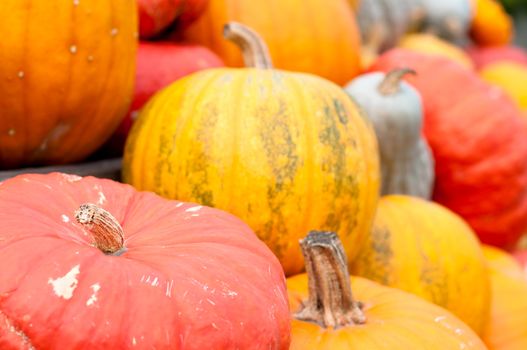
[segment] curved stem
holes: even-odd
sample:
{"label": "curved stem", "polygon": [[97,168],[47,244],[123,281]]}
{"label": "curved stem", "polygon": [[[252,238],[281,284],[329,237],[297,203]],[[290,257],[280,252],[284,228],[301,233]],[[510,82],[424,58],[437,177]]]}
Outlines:
{"label": "curved stem", "polygon": [[75,211],[75,219],[81,224],[88,228],[95,242],[95,246],[106,254],[117,254],[123,251],[124,247],[124,235],[122,227],[112,214],[94,204],[88,203],[81,205],[78,210]]}
{"label": "curved stem", "polygon": [[384,79],[379,86],[378,89],[379,92],[384,95],[390,95],[394,94],[398,92],[400,88],[400,84],[403,77],[408,74],[416,75],[416,71],[408,68],[402,68],[398,69],[395,69],[387,73]]}
{"label": "curved stem", "polygon": [[306,270],[308,277],[309,299],[303,303],[301,310],[295,314],[295,318],[299,320],[314,322],[323,327],[331,327],[336,328],[365,323],[366,319],[361,303],[354,300],[351,288],[346,256],[342,245],[337,235],[333,232],[311,231],[306,238],[300,242],[306,265]]}
{"label": "curved stem", "polygon": [[264,69],[272,69],[273,67],[270,54],[267,46],[261,36],[249,27],[237,22],[229,22],[224,27],[224,32],[223,30],[224,37],[237,45],[241,48],[245,65],[248,67]]}

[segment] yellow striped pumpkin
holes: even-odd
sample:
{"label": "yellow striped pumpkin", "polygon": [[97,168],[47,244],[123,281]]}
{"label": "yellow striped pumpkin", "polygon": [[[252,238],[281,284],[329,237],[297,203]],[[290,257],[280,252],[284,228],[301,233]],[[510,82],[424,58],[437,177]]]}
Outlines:
{"label": "yellow striped pumpkin", "polygon": [[25,165],[66,163],[82,159],[101,146],[117,127],[126,113],[131,100],[135,69],[135,56],[137,44],[137,8],[134,0],[54,0],[42,1],[20,0],[1,0],[0,5],[0,32],[4,34],[0,44],[0,168],[11,168]]}
{"label": "yellow striped pumpkin", "polygon": [[[245,51],[247,61],[257,68],[227,68],[206,70],[181,79],[154,96],[141,113],[131,132],[125,148],[123,180],[142,190],[150,190],[169,198],[192,201],[226,210],[245,220],[277,255],[288,275],[301,271],[304,265],[298,242],[308,229],[327,229],[339,232],[350,256],[355,256],[359,242],[368,234],[378,197],[379,185],[379,165],[377,146],[373,131],[351,99],[337,85],[316,76],[271,69],[265,46],[255,33],[240,25],[233,24],[228,27]],[[257,47],[262,52],[253,55]]]}

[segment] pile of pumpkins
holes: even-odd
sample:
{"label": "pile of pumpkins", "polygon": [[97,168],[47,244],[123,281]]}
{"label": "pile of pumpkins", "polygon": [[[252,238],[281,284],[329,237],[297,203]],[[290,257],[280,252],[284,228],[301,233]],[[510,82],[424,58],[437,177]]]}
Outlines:
{"label": "pile of pumpkins", "polygon": [[527,230],[527,51],[512,45],[513,23],[499,2],[492,0],[329,0],[111,0],[67,0],[36,1],[2,0],[0,28],[11,34],[0,41],[0,169],[79,162],[96,152],[123,155],[122,182],[60,173],[20,175],[0,183],[0,349],[485,349],[502,350],[527,349],[527,252],[522,237]]}

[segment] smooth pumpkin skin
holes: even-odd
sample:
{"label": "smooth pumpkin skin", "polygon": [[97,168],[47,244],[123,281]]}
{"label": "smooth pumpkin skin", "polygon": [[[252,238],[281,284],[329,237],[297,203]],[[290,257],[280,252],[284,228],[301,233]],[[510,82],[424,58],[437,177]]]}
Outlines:
{"label": "smooth pumpkin skin", "polygon": [[460,64],[469,69],[474,69],[474,64],[468,55],[460,48],[455,45],[432,34],[420,33],[412,33],[404,36],[399,42],[397,46],[406,49],[417,52],[434,55],[439,55],[450,59]]}
{"label": "smooth pumpkin skin", "polygon": [[484,246],[483,251],[488,262],[489,266],[492,289],[492,304],[490,321],[487,326],[482,338],[490,350],[522,350],[527,349],[527,280],[521,268],[511,255],[499,249],[489,246]]}
{"label": "smooth pumpkin skin", "polygon": [[65,0],[35,1],[6,0],[0,2],[0,13],[6,14],[0,23],[0,32],[9,33],[0,43],[0,90],[2,94],[0,98],[0,168],[13,168],[28,165],[54,164],[78,161],[89,155],[105,142],[117,127],[126,113],[132,97],[137,39],[137,12],[135,0],[85,0],[81,1]]}
{"label": "smooth pumpkin skin", "polygon": [[466,50],[467,54],[471,57],[477,69],[481,69],[488,64],[498,61],[511,61],[527,65],[527,51],[523,48],[511,45],[505,45],[507,46],[489,47],[469,46]]}
{"label": "smooth pumpkin skin", "polygon": [[225,210],[239,217],[246,222],[279,258],[287,275],[300,272],[304,266],[298,240],[312,228],[338,231],[350,257],[356,256],[359,242],[368,234],[377,201],[380,181],[378,151],[373,129],[361,115],[358,108],[342,89],[328,81],[312,75],[275,70],[226,68],[202,71],[179,80],[154,96],[142,111],[127,141],[123,163],[123,180],[137,188],[153,191],[165,197],[193,201]]}
{"label": "smooth pumpkin skin", "polygon": [[[364,349],[373,350],[422,349],[433,350],[462,349],[486,349],[485,345],[471,329],[447,310],[398,289],[387,287],[360,277],[351,277],[351,285],[354,297],[365,304],[366,324],[362,325],[344,327],[337,329],[323,329],[315,323],[299,321],[293,318],[290,350],[330,350],[339,349],[360,350]],[[302,300],[306,300],[308,296],[308,288],[307,275],[303,274],[287,278],[287,288],[289,296],[290,308],[293,312],[298,309]]]}
{"label": "smooth pumpkin skin", "polygon": [[501,87],[518,105],[523,111],[527,112],[527,65],[509,61],[500,61],[486,65],[478,74],[486,81],[494,85]]}
{"label": "smooth pumpkin skin", "polygon": [[224,24],[231,21],[237,21],[250,27],[262,36],[268,47],[275,67],[288,70],[311,73],[324,77],[340,85],[344,84],[361,72],[360,55],[360,41],[359,30],[347,0],[250,0],[211,0],[203,15],[182,32],[184,38],[211,48],[215,52],[231,67],[242,67],[243,63],[239,48],[223,38],[222,31]]}
{"label": "smooth pumpkin skin", "polygon": [[[19,349],[262,349],[288,349],[290,333],[289,311],[283,272],[277,259],[243,222],[228,213],[194,204],[167,200],[150,193],[137,191],[130,186],[107,180],[54,173],[46,175],[23,175],[4,181],[0,186],[0,256],[3,266],[0,276],[0,348],[4,350]],[[123,227],[126,251],[120,256],[106,255],[92,245],[91,236],[74,218],[74,211],[85,202],[99,205],[114,215]]]}
{"label": "smooth pumpkin skin", "polygon": [[417,75],[404,78],[420,91],[423,100],[425,116],[424,133],[434,154],[436,179],[433,199],[462,216],[476,232],[482,242],[511,249],[527,227],[527,161],[527,126],[521,112],[504,91],[483,81],[477,74],[445,58],[414,53],[403,49],[394,49],[380,57],[370,70],[386,72],[399,67],[409,67],[417,71]]}
{"label": "smooth pumpkin skin", "polygon": [[514,25],[513,20],[503,7],[503,4],[496,0],[474,0],[475,4],[475,13],[470,28],[470,36],[474,43],[480,46],[500,46],[510,44],[514,35]]}
{"label": "smooth pumpkin skin", "polygon": [[350,273],[367,278],[391,287],[402,289],[449,310],[477,332],[481,333],[488,318],[490,303],[490,285],[486,263],[477,238],[469,226],[456,214],[438,204],[414,197],[399,195],[381,197],[371,233],[361,247],[359,255],[351,262]]}

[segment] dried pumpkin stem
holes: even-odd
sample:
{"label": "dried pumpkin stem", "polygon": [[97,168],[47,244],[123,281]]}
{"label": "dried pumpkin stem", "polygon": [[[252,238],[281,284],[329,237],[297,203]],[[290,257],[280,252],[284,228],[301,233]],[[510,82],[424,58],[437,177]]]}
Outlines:
{"label": "dried pumpkin stem", "polygon": [[96,205],[89,203],[81,205],[75,213],[75,219],[81,224],[88,228],[92,235],[95,242],[95,246],[106,254],[112,254],[116,255],[123,251],[124,247],[124,235],[122,227],[112,214]]}
{"label": "dried pumpkin stem", "polygon": [[261,36],[249,27],[237,22],[229,22],[224,27],[224,37],[237,45],[241,48],[245,65],[249,67],[264,69],[272,69],[273,67],[270,54],[267,46]]}
{"label": "dried pumpkin stem", "polygon": [[361,303],[354,300],[351,288],[346,256],[342,245],[337,235],[333,232],[311,231],[305,239],[301,240],[300,244],[305,260],[308,279],[309,299],[303,303],[301,310],[295,314],[295,318],[299,320],[314,322],[325,328],[331,327],[336,328],[365,323],[366,319]]}
{"label": "dried pumpkin stem", "polygon": [[397,93],[400,89],[400,84],[403,77],[408,74],[416,75],[416,71],[408,68],[401,68],[399,69],[395,69],[387,73],[385,77],[379,86],[378,91],[383,95],[391,95]]}

